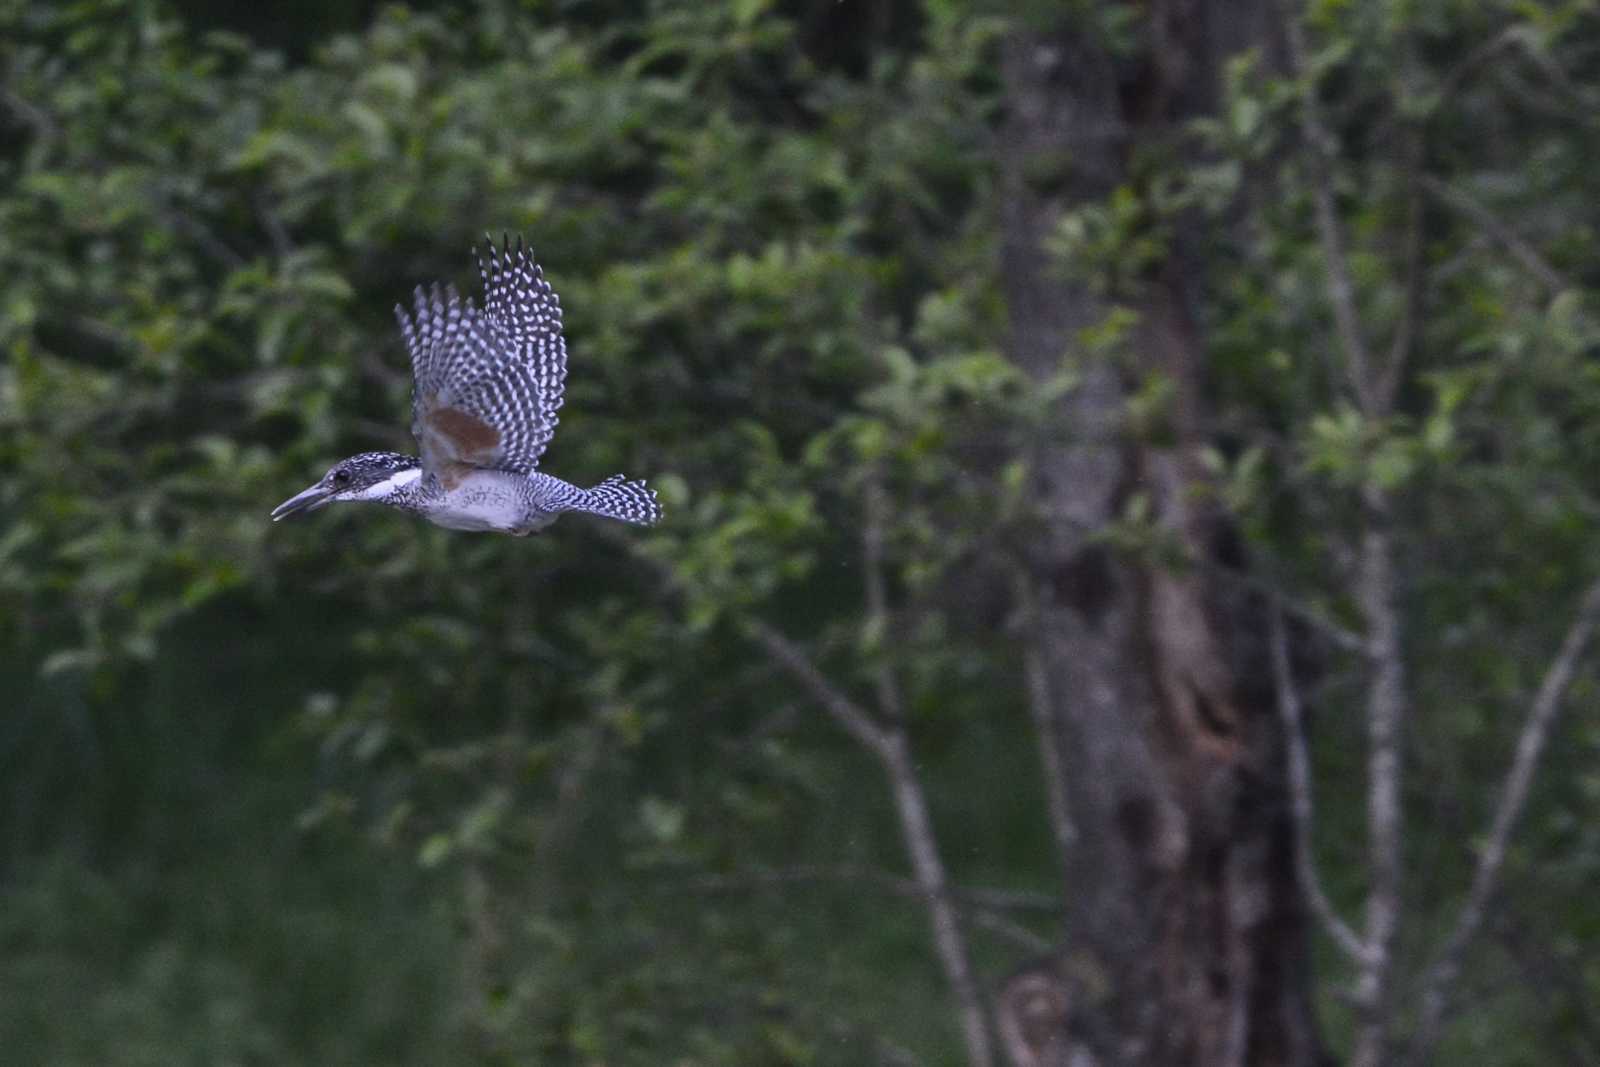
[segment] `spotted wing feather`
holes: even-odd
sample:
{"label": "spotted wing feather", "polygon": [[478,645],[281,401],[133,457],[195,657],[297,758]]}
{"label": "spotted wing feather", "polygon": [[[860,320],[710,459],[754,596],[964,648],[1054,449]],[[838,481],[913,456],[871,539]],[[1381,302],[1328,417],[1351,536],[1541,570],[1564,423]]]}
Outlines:
{"label": "spotted wing feather", "polygon": [[563,332],[560,301],[519,236],[514,249],[506,238],[498,254],[491,239],[486,238],[488,257],[479,256],[478,263],[485,290],[485,316],[493,329],[516,356],[516,361],[528,370],[526,395],[532,400],[533,417],[543,434],[535,446],[534,461],[543,450],[558,421],[557,414],[563,402],[567,367],[567,355]]}
{"label": "spotted wing feather", "polygon": [[413,433],[419,443],[424,471],[452,483],[464,467],[502,467],[506,457],[504,419],[475,401],[474,392],[485,379],[492,377],[503,359],[478,310],[451,287],[417,288],[412,315],[397,306],[396,313],[413,365]]}
{"label": "spotted wing feather", "polygon": [[413,314],[396,307],[402,335],[414,365],[413,431],[420,444],[425,470],[449,481],[465,466],[531,473],[553,435],[565,382],[566,357],[558,299],[520,243],[514,253],[508,244],[502,253],[480,262],[487,292],[482,312],[450,288],[417,289]]}

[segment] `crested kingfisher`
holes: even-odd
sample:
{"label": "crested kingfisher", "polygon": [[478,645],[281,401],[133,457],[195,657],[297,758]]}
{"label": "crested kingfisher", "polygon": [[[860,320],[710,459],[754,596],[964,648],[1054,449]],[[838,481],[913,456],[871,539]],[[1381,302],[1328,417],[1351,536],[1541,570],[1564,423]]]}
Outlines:
{"label": "crested kingfisher", "polygon": [[563,512],[585,512],[640,525],[653,525],[663,514],[655,493],[642,482],[617,475],[584,489],[536,469],[538,461],[553,436],[563,398],[567,362],[559,300],[519,236],[514,249],[506,237],[498,250],[489,238],[487,257],[477,257],[484,286],[484,307],[480,310],[451,287],[416,288],[414,312],[394,308],[413,371],[412,429],[421,458],[389,452],[363,452],[335,464],[317,483],[279,505],[271,514],[274,521],[339,501],[369,501],[412,512],[448,529],[528,535],[549,525]]}

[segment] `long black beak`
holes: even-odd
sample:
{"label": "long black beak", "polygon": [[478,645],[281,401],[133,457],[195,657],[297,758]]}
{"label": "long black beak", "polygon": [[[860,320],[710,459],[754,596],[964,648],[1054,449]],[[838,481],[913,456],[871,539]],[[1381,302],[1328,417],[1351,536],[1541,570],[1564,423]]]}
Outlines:
{"label": "long black beak", "polygon": [[295,514],[314,510],[329,503],[334,495],[334,491],[320,482],[279,504],[271,513],[272,520],[277,521]]}

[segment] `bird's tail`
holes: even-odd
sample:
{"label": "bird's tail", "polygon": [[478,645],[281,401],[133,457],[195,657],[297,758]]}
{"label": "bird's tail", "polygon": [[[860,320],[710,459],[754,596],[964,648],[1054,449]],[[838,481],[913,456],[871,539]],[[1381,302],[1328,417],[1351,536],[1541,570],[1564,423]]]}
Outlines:
{"label": "bird's tail", "polygon": [[630,480],[619,474],[606,479],[597,485],[582,492],[583,499],[574,509],[640,525],[653,525],[662,517],[662,509],[655,492],[641,480]]}

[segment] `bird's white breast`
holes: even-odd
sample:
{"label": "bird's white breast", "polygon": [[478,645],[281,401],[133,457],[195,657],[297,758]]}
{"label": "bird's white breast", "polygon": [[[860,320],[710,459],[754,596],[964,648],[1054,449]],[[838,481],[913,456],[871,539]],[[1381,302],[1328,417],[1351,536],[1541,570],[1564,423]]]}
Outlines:
{"label": "bird's white breast", "polygon": [[527,527],[526,506],[518,485],[518,476],[498,471],[478,471],[468,475],[452,488],[445,491],[441,500],[426,511],[427,518],[435,524],[451,529],[467,531],[514,531]]}

